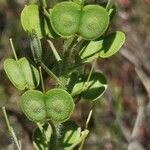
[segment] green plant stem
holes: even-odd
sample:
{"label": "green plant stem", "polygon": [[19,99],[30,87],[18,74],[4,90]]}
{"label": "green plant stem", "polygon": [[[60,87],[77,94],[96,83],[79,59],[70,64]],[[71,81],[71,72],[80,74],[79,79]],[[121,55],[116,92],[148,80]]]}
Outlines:
{"label": "green plant stem", "polygon": [[61,62],[62,60],[57,51],[53,44],[50,40],[47,40],[47,41],[49,44],[53,53],[55,57],[58,62]]}
{"label": "green plant stem", "polygon": [[90,79],[94,69],[97,59],[97,58],[93,61],[92,66],[89,73],[87,80],[88,81],[86,81],[84,86],[88,86]]}
{"label": "green plant stem", "polygon": [[39,2],[40,7],[45,8],[47,7],[46,0],[38,0]]}
{"label": "green plant stem", "polygon": [[86,121],[85,128],[86,130],[88,127],[88,125],[92,115],[93,111],[94,110],[90,110],[88,117]]}
{"label": "green plant stem", "polygon": [[108,0],[106,7],[107,12],[113,5],[114,1],[115,0]]}
{"label": "green plant stem", "polygon": [[6,111],[5,107],[2,107],[2,111],[6,122],[7,127],[10,133],[14,140],[14,142],[16,146],[17,150],[21,150],[21,145],[17,138],[15,133],[9,122]]}
{"label": "green plant stem", "polygon": [[18,61],[18,59],[14,46],[12,39],[13,38],[8,39],[10,40],[11,47],[16,61]]}
{"label": "green plant stem", "polygon": [[83,150],[83,147],[86,139],[89,133],[88,126],[90,120],[93,112],[93,110],[90,110],[90,111],[87,118],[85,125],[85,128],[82,132],[80,141],[81,143],[79,147],[79,150]]}
{"label": "green plant stem", "polygon": [[92,64],[92,68],[91,66],[90,72],[88,76],[87,80],[83,85],[82,89],[80,89],[76,92],[73,94],[71,94],[72,96],[73,97],[80,94],[81,93],[87,90],[87,87],[88,89],[90,79],[95,66],[96,62],[97,59],[96,58]]}
{"label": "green plant stem", "polygon": [[83,131],[82,132],[80,139],[81,144],[80,145],[78,149],[79,150],[83,150],[83,147],[86,139],[89,133],[89,130],[86,129]]}
{"label": "green plant stem", "polygon": [[42,62],[40,64],[41,66],[45,71],[46,72],[60,85],[61,85],[61,83],[59,79],[47,66]]}
{"label": "green plant stem", "polygon": [[41,66],[40,65],[39,69],[41,81],[41,83],[42,90],[45,94],[45,89],[43,77],[42,72]]}

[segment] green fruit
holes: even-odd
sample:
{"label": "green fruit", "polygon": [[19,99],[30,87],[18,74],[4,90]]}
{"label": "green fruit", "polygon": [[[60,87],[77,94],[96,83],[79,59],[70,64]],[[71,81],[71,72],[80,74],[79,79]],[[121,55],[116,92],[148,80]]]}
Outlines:
{"label": "green fruit", "polygon": [[43,93],[39,91],[35,90],[31,90],[26,92],[22,95],[21,100],[21,106],[22,110],[30,120],[37,122],[44,122],[42,121],[46,120],[46,108],[45,103],[43,99]]}
{"label": "green fruit", "polygon": [[43,38],[41,37],[48,35],[49,37],[53,37],[51,27],[49,26],[50,24],[50,20],[46,20],[46,17],[45,19],[43,14],[42,16],[42,12],[39,9],[38,5],[32,4],[33,5],[24,6],[26,7],[22,10],[21,15],[21,23],[23,27],[23,29],[27,32],[31,33],[33,29],[35,30],[39,38]]}
{"label": "green fruit", "polygon": [[98,38],[99,37],[105,32],[108,27],[109,23],[109,16],[107,11],[103,7],[96,5],[88,5],[83,8],[81,19],[80,22],[79,32],[82,38],[89,40],[93,40]]}
{"label": "green fruit", "polygon": [[50,119],[54,121],[55,122],[63,122],[70,118],[74,108],[74,103],[72,98],[69,93],[68,94],[65,90],[59,89],[56,88],[56,89],[49,90],[48,92],[44,93],[41,92],[36,90],[31,90],[24,93],[21,98],[21,107],[23,111],[30,120],[37,122],[43,122],[47,120],[45,119]]}
{"label": "green fruit", "polygon": [[54,7],[51,12],[51,24],[56,33],[64,37],[68,37],[74,35],[78,30],[80,20],[81,10],[80,6],[77,4],[73,2],[61,2],[54,6]]}
{"label": "green fruit", "polygon": [[39,85],[40,79],[39,73],[35,66],[30,63],[25,57],[22,58],[18,60],[20,61],[17,61],[13,59],[6,59],[4,62],[4,69],[8,77],[14,86],[20,90],[24,90],[25,88],[32,89],[36,88]]}
{"label": "green fruit", "polygon": [[[79,77],[78,80],[73,88],[72,93],[72,95],[81,94],[81,95],[84,100],[93,101],[97,100],[103,95],[107,88],[107,82],[105,77],[102,73],[98,72],[96,72],[92,74],[90,78],[89,82],[87,82],[88,76],[89,75],[84,75]],[[83,89],[84,85],[88,86],[87,87],[84,91]]]}
{"label": "green fruit", "polygon": [[46,106],[47,116],[48,117],[57,122],[63,122],[67,120],[67,119],[70,118],[71,113],[72,114],[74,106],[74,103],[72,98],[70,94],[64,90],[60,89],[53,89],[49,91],[48,91],[45,96],[45,102]]}

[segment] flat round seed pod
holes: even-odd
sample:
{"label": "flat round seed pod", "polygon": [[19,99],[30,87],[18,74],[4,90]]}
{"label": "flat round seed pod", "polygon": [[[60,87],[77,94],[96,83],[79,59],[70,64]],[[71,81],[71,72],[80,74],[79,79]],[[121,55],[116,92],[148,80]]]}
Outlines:
{"label": "flat round seed pod", "polygon": [[78,143],[80,138],[81,130],[81,129],[75,122],[71,121],[67,121],[67,122],[62,123],[60,131],[60,135],[61,134],[59,139],[60,147],[64,150],[72,150]]}
{"label": "flat round seed pod", "polygon": [[72,98],[70,94],[64,90],[60,89],[56,88],[58,89],[53,89],[49,91],[45,94],[45,103],[46,107],[47,117],[52,119],[53,121],[58,122],[63,122],[70,118],[71,115],[73,111],[74,107],[74,103]]}
{"label": "flat round seed pod", "polygon": [[42,122],[46,120],[46,111],[45,104],[43,98],[43,93],[39,91],[35,90],[31,90],[26,92],[22,95],[21,100],[21,106],[22,110],[28,118],[32,121],[38,122]]}
{"label": "flat round seed pod", "polygon": [[82,38],[86,39],[87,40],[92,40],[96,39],[103,34],[106,30],[109,24],[109,17],[108,13],[105,8],[102,7],[97,5],[88,5],[83,8],[81,19],[80,22],[79,32]]}
{"label": "flat round seed pod", "polygon": [[[83,99],[85,100],[92,101],[97,100],[103,95],[107,88],[107,82],[105,77],[102,73],[98,72],[96,72],[92,74],[88,83],[86,82],[88,78],[88,75],[82,76],[80,77],[78,81],[74,87],[72,91],[72,95],[81,94]],[[86,83],[87,87],[87,89],[82,92],[83,87]]]}
{"label": "flat round seed pod", "polygon": [[74,35],[78,30],[80,19],[81,9],[79,5],[73,2],[61,2],[54,6],[54,7],[51,12],[51,24],[56,33],[64,37],[68,37]]}
{"label": "flat round seed pod", "polygon": [[18,60],[20,61],[17,61],[13,59],[6,59],[4,62],[4,69],[8,77],[15,87],[19,89],[20,90],[24,90],[25,88],[32,89],[36,88],[39,85],[40,79],[39,73],[35,66],[34,66],[24,57],[20,59]]}
{"label": "flat round seed pod", "polygon": [[26,7],[22,10],[21,15],[21,23],[25,31],[31,33],[33,29],[35,30],[39,38],[41,38],[46,35],[50,36],[48,37],[53,37],[52,32],[50,29],[50,26],[47,24],[50,24],[50,19],[49,21],[44,18],[44,17],[40,11],[38,5],[32,4],[33,5],[24,6]]}
{"label": "flat round seed pod", "polygon": [[20,90],[24,90],[26,85],[26,81],[23,74],[21,70],[21,67],[19,66],[17,61],[13,59],[9,59],[9,58],[5,60],[4,63],[4,69],[9,79],[15,87],[19,89]]}
{"label": "flat round seed pod", "polygon": [[21,68],[24,75],[25,81],[26,79],[26,84],[28,87],[28,89],[33,89],[39,85],[40,79],[39,73],[38,69],[34,66],[24,57],[20,59],[19,62]]}

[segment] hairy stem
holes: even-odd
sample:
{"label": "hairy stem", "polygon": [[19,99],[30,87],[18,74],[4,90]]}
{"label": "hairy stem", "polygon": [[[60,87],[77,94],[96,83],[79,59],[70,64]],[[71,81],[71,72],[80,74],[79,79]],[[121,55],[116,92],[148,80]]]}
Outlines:
{"label": "hairy stem", "polygon": [[4,116],[7,127],[10,133],[13,138],[14,142],[16,146],[16,148],[17,150],[21,150],[21,145],[17,138],[15,133],[9,122],[6,111],[5,107],[2,107],[2,111]]}

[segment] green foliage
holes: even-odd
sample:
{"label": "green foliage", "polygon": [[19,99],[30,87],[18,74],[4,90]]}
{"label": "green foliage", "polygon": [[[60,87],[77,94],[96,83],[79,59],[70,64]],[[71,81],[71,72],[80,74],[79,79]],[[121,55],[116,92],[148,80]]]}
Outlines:
{"label": "green foliage", "polygon": [[34,146],[36,149],[37,150],[49,150],[50,145],[50,141],[52,134],[52,128],[50,124],[47,123],[41,126],[40,124],[39,127],[36,128],[33,134],[33,142]]}
{"label": "green foliage", "polygon": [[81,96],[82,96],[84,100],[93,101],[99,99],[104,93],[107,88],[107,82],[105,77],[102,73],[98,72],[94,72],[91,76],[89,81],[87,81],[88,79],[88,75],[85,75],[79,76],[78,80],[77,80],[75,85],[72,90],[72,95],[76,95],[81,94]]}
{"label": "green foliage", "polygon": [[64,150],[70,150],[74,148],[79,142],[81,132],[81,128],[74,122],[72,121],[69,121],[62,123],[62,126],[60,130],[61,130],[60,133],[59,143],[61,148]]}
{"label": "green foliage", "polygon": [[[10,40],[15,59],[6,59],[4,62],[4,69],[8,77],[15,87],[21,90],[27,90],[21,97],[20,105],[23,112],[28,118],[30,120],[37,124],[38,128],[35,129],[33,136],[33,144],[37,150],[45,150],[52,149],[57,150],[61,149],[66,150],[72,150],[76,147],[82,150],[86,138],[89,133],[88,124],[92,114],[92,109],[90,112],[86,122],[85,128],[81,132],[81,128],[75,123],[69,120],[74,110],[75,105],[74,98],[76,103],[80,102],[81,98],[85,102],[91,102],[89,105],[100,99],[107,89],[107,81],[103,73],[94,71],[95,62],[98,57],[103,58],[107,58],[115,54],[125,42],[125,33],[118,31],[111,33],[107,33],[111,21],[116,13],[116,8],[110,1],[106,6],[102,6],[93,4],[84,4],[84,0],[77,0],[61,2],[48,9],[46,5],[46,1],[42,1],[39,1],[39,5],[34,4],[26,6],[21,13],[21,23],[28,36],[29,36],[31,49],[34,61],[39,68],[40,71],[24,57],[18,60],[11,40]],[[54,63],[54,71],[49,70],[51,66],[47,67],[43,62],[43,57],[42,42],[47,40],[56,60]],[[42,74],[43,69],[54,81],[55,85],[53,88],[46,91]],[[60,47],[64,48],[58,52],[50,38],[54,41],[59,39],[63,43]],[[94,58],[96,60],[92,64],[91,69],[87,68],[86,63],[93,61]],[[39,90],[39,85],[41,79],[41,87],[42,91]]]}
{"label": "green foliage", "polygon": [[80,52],[80,57],[83,59],[92,61],[93,59],[99,55],[99,57],[104,58],[105,58],[109,57],[113,55],[121,48],[125,41],[125,34],[123,32],[119,31],[112,33],[100,38],[100,39],[95,40],[90,42],[86,45],[84,46]]}

